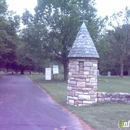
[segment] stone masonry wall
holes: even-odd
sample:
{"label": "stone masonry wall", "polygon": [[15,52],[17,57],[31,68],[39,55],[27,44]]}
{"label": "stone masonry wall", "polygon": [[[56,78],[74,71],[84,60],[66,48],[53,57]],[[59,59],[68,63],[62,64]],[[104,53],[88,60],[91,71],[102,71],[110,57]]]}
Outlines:
{"label": "stone masonry wall", "polygon": [[[97,92],[96,94],[97,88],[97,59],[69,59],[69,71],[68,78],[67,95],[67,104],[75,106],[88,106],[92,104],[97,102]],[[83,65],[80,66],[80,62],[83,62]]]}
{"label": "stone masonry wall", "polygon": [[130,104],[130,93],[117,93],[119,92],[113,93],[99,92],[97,92],[97,102],[102,103],[112,103],[117,102]]}

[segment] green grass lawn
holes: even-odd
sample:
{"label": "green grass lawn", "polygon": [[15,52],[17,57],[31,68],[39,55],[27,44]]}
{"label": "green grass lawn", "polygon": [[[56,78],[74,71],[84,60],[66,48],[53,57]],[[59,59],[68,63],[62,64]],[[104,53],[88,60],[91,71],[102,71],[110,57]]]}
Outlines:
{"label": "green grass lawn", "polygon": [[[104,92],[102,91],[107,92],[125,92],[128,93],[126,92],[130,93],[130,77],[126,77],[122,78],[115,76],[108,77],[106,76],[107,77],[103,76],[99,76],[98,79],[98,91]],[[105,78],[106,80],[109,82],[105,82]]]}
{"label": "green grass lawn", "polygon": [[[45,76],[36,74],[31,77],[29,76],[31,78],[38,84],[48,92],[55,100],[68,109],[74,113],[79,117],[89,124],[96,130],[118,130],[118,121],[124,119],[126,121],[130,120],[130,105],[126,104],[98,104],[94,106],[86,107],[75,107],[69,106],[66,104],[67,90],[67,83],[62,81],[58,81],[57,83],[54,81],[46,81],[45,82],[44,77]],[[102,76],[98,77],[98,91],[115,92],[129,92],[130,94],[130,77],[125,77],[122,79],[119,77],[100,77]],[[104,82],[106,78],[108,82]]]}

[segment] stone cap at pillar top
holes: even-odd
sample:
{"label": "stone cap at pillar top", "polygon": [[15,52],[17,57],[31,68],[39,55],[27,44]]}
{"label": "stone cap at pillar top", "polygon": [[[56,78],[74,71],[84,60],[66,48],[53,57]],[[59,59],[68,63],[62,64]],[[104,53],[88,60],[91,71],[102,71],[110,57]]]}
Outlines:
{"label": "stone cap at pillar top", "polygon": [[72,47],[72,48],[69,53],[68,58],[77,58],[75,57],[79,58],[77,57],[81,58],[79,57],[84,58],[99,58],[99,54],[98,53],[91,37],[89,33],[85,24],[84,22],[81,26],[80,30],[79,31]]}

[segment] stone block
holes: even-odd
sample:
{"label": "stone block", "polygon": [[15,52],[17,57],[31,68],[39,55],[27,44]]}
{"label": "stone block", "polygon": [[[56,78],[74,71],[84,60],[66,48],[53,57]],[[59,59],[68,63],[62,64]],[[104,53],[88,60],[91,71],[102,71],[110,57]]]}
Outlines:
{"label": "stone block", "polygon": [[95,93],[96,92],[92,90],[90,91],[89,92],[90,95],[94,95]]}
{"label": "stone block", "polygon": [[84,82],[79,82],[79,80],[77,83],[77,87],[86,87],[86,83]]}
{"label": "stone block", "polygon": [[127,93],[119,93],[119,97],[121,98],[125,98],[126,94]]}
{"label": "stone block", "polygon": [[84,71],[90,71],[90,67],[84,67]]}
{"label": "stone block", "polygon": [[72,87],[72,91],[74,86],[75,88],[76,86],[76,84],[68,84],[68,86]]}
{"label": "stone block", "polygon": [[78,104],[78,106],[83,106],[83,104]]}
{"label": "stone block", "polygon": [[93,101],[83,101],[83,104],[92,104],[96,102]]}
{"label": "stone block", "polygon": [[96,97],[97,99],[97,96],[98,95],[94,94],[89,96],[92,98],[90,99],[95,100]]}
{"label": "stone block", "polygon": [[90,78],[90,82],[93,83],[93,82],[97,82],[96,78]]}
{"label": "stone block", "polygon": [[114,102],[116,101],[115,98],[111,98],[111,101]]}
{"label": "stone block", "polygon": [[86,79],[84,78],[75,78],[76,81],[80,81],[85,82]]}
{"label": "stone block", "polygon": [[125,97],[126,98],[130,99],[130,94],[126,94]]}
{"label": "stone block", "polygon": [[82,100],[90,100],[91,99],[90,95],[79,95],[78,98]]}
{"label": "stone block", "polygon": [[79,66],[77,65],[76,67],[76,71],[79,71]]}
{"label": "stone block", "polygon": [[67,83],[76,85],[77,82],[75,81],[71,81],[71,80]]}
{"label": "stone block", "polygon": [[70,64],[69,66],[70,70],[71,68],[75,68],[75,64]]}
{"label": "stone block", "polygon": [[70,99],[77,100],[78,100],[78,97],[73,97]]}
{"label": "stone block", "polygon": [[89,92],[85,92],[82,94],[86,95],[89,95]]}
{"label": "stone block", "polygon": [[67,96],[67,100],[71,100],[72,98],[72,96]]}
{"label": "stone block", "polygon": [[72,90],[72,87],[67,87],[67,90]]}
{"label": "stone block", "polygon": [[90,88],[82,88],[83,91],[89,91],[93,89]]}
{"label": "stone block", "polygon": [[83,89],[76,86],[75,86],[71,88],[73,89],[71,90],[81,90]]}
{"label": "stone block", "polygon": [[98,100],[97,96],[96,95],[95,102],[99,101]]}
{"label": "stone block", "polygon": [[84,75],[89,75],[89,71],[84,71]]}
{"label": "stone block", "polygon": [[71,91],[68,91],[67,95],[69,96],[73,96],[71,97],[75,96],[75,92]]}
{"label": "stone block", "polygon": [[93,90],[95,90],[96,92],[97,88],[97,84],[96,86],[93,86]]}
{"label": "stone block", "polygon": [[104,98],[99,98],[98,97],[97,102],[102,103],[104,103]]}
{"label": "stone block", "polygon": [[70,105],[74,105],[74,100],[68,100],[68,104]]}
{"label": "stone block", "polygon": [[111,98],[105,98],[105,102],[111,102]]}
{"label": "stone block", "polygon": [[106,93],[106,97],[113,97],[113,94],[111,93]]}
{"label": "stone block", "polygon": [[96,67],[97,69],[97,63],[96,65],[94,62],[93,67]]}
{"label": "stone block", "polygon": [[81,61],[85,62],[87,60],[85,59],[77,59],[78,62]]}
{"label": "stone block", "polygon": [[91,83],[91,85],[96,86],[97,86],[97,85],[96,81],[95,83]]}
{"label": "stone block", "polygon": [[89,86],[90,85],[91,87],[92,83],[88,82],[86,82],[86,86]]}
{"label": "stone block", "polygon": [[93,86],[91,85],[86,85],[86,88],[90,88],[93,89]]}
{"label": "stone block", "polygon": [[94,71],[90,71],[90,75],[94,75]]}
{"label": "stone block", "polygon": [[[114,98],[118,98],[120,96],[119,93],[113,93],[112,96]],[[107,92],[106,95],[108,94]]]}
{"label": "stone block", "polygon": [[85,61],[84,66],[89,67],[93,66],[93,62],[86,62]]}
{"label": "stone block", "polygon": [[71,73],[72,72],[75,72],[75,68],[70,68]]}
{"label": "stone block", "polygon": [[89,75],[86,77],[91,78],[96,77],[93,75]]}
{"label": "stone block", "polygon": [[[94,76],[98,76],[97,75],[97,70],[94,70]],[[96,78],[97,78],[98,77],[96,77]]]}
{"label": "stone block", "polygon": [[78,91],[74,93],[80,95],[85,94],[83,92],[79,91]]}
{"label": "stone block", "polygon": [[86,75],[79,74],[77,75],[73,75],[70,77],[77,78],[86,78]]}
{"label": "stone block", "polygon": [[68,75],[71,76],[72,74],[72,72],[69,72]]}
{"label": "stone block", "polygon": [[97,60],[93,59],[91,59],[88,61],[95,63],[97,63]]}
{"label": "stone block", "polygon": [[76,64],[74,65],[79,65],[79,61],[76,61],[72,63]]}
{"label": "stone block", "polygon": [[76,71],[75,71],[71,73],[73,74],[71,75],[78,75],[80,73]]}
{"label": "stone block", "polygon": [[73,78],[69,78],[69,80],[74,80],[72,81],[76,80]]}
{"label": "stone block", "polygon": [[73,103],[78,104],[82,104],[84,102],[80,100],[77,100]]}
{"label": "stone block", "polygon": [[105,96],[100,92],[98,92],[97,95],[98,98],[103,98]]}
{"label": "stone block", "polygon": [[72,62],[77,61],[77,59],[70,59]]}
{"label": "stone block", "polygon": [[90,82],[90,78],[86,78],[86,82]]}

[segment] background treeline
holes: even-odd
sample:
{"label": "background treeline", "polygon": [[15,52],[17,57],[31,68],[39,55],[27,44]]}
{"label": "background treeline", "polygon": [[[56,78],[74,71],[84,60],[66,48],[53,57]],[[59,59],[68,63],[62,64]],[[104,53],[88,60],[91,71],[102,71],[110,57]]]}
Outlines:
{"label": "background treeline", "polygon": [[[84,21],[97,48],[98,52],[100,56],[99,62],[99,66],[100,74],[107,74],[108,70],[112,72],[112,74],[119,75],[123,78],[123,74],[128,75],[130,74],[130,10],[127,8],[124,10],[112,15],[109,19],[108,17],[102,18],[97,16],[97,11],[94,5],[94,0],[37,0],[37,5],[35,8],[35,13],[33,14],[26,10],[21,17],[12,12],[9,12],[7,5],[5,0],[0,0],[0,66],[1,70],[4,69],[9,70],[9,69],[13,70],[17,72],[20,71],[23,75],[25,70],[29,70],[30,72],[33,70],[43,72],[45,67],[49,67],[53,64],[58,64],[63,66],[64,70],[64,79],[67,80],[68,53],[70,50],[75,39],[77,33],[83,21]],[[21,28],[20,27],[21,22],[23,24]]]}

